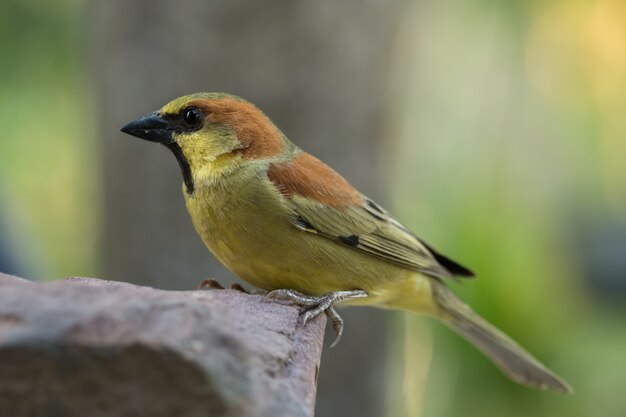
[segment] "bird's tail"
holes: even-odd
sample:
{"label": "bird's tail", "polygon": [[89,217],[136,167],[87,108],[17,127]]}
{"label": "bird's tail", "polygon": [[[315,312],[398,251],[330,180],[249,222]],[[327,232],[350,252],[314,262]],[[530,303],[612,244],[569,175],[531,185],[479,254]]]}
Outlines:
{"label": "bird's tail", "polygon": [[572,393],[573,391],[567,383],[541,363],[509,337],[472,311],[470,307],[462,302],[442,283],[433,280],[432,285],[433,297],[442,311],[437,315],[439,319],[470,342],[490,359],[510,378],[515,382],[540,389],[549,389],[564,393]]}

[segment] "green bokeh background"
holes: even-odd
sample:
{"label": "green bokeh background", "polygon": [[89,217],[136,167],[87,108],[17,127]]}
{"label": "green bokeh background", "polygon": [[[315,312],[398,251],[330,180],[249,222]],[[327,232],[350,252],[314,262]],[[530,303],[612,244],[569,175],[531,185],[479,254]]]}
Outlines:
{"label": "green bokeh background", "polygon": [[[390,111],[383,153],[392,179],[393,213],[408,226],[476,271],[480,279],[452,287],[483,315],[508,332],[569,381],[577,392],[572,396],[533,392],[509,383],[484,357],[452,333],[413,316],[399,316],[389,340],[393,346],[386,386],[389,416],[626,416],[626,259],[626,2],[617,0],[504,2],[475,0],[464,2],[416,2],[404,15],[391,68],[390,94],[397,98]],[[96,122],[85,42],[85,0],[6,0],[0,3],[0,212],[4,234],[21,275],[50,279],[74,275],[97,276],[101,202]]]}

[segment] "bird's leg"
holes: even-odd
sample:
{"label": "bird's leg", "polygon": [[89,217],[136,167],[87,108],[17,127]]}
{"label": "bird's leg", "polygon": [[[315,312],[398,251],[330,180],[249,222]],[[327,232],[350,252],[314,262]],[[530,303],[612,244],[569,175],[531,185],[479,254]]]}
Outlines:
{"label": "bird's leg", "polygon": [[277,300],[289,300],[296,304],[306,307],[305,313],[301,314],[303,325],[323,312],[325,312],[331,321],[335,332],[336,337],[331,346],[331,348],[337,344],[343,332],[343,321],[334,308],[335,305],[348,300],[359,298],[365,298],[369,295],[364,290],[344,291],[338,291],[329,293],[316,297],[305,295],[293,290],[283,289],[272,291],[266,295],[268,299]]}

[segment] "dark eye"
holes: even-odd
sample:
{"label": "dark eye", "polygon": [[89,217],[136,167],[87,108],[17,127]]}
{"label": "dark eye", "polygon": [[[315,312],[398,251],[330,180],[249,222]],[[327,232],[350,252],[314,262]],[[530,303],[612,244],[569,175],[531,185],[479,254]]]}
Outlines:
{"label": "dark eye", "polygon": [[191,107],[183,110],[183,119],[186,125],[190,127],[194,127],[200,124],[202,118],[202,114],[200,110],[194,107]]}

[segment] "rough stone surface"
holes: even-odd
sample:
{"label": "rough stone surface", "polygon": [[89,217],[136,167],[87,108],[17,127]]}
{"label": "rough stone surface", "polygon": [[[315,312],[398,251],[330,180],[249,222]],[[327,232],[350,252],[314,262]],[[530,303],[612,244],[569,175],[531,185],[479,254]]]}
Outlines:
{"label": "rough stone surface", "polygon": [[228,290],[198,291],[165,291],[123,283],[84,278],[78,278],[46,283],[35,283],[0,273],[0,416],[77,417],[242,416],[251,417],[312,416],[325,320],[322,316],[303,327],[298,321],[299,308],[266,301],[261,297]]}

